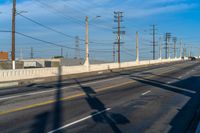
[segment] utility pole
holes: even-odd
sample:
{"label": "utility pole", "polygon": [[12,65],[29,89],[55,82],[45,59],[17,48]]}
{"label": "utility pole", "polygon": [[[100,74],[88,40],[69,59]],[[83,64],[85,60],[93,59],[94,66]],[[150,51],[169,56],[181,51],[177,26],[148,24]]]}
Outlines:
{"label": "utility pole", "polygon": [[15,28],[16,14],[16,0],[13,0],[13,4],[12,15],[12,69],[15,70]]}
{"label": "utility pole", "polygon": [[113,44],[113,62],[115,62],[115,55],[116,51],[115,46],[117,45]]}
{"label": "utility pole", "polygon": [[80,41],[79,36],[76,36],[75,39],[75,48],[76,46],[75,53],[75,57],[76,59],[80,59],[80,45],[79,47]]}
{"label": "utility pole", "polygon": [[136,63],[139,64],[139,45],[138,47],[139,43],[139,39],[138,32],[136,32]]}
{"label": "utility pole", "polygon": [[89,66],[89,24],[88,19],[89,19],[87,15],[86,17],[86,21],[85,19],[86,25],[86,30],[85,43],[85,61],[84,65]]}
{"label": "utility pole", "polygon": [[161,36],[159,40],[160,42],[160,52],[159,57],[160,55],[160,60],[162,60],[162,38]]}
{"label": "utility pole", "polygon": [[120,30],[125,27],[121,27],[121,22],[123,22],[123,12],[121,12],[117,11],[119,12],[114,12],[114,18],[116,19],[113,21],[118,23],[117,31],[112,32],[115,34],[117,34],[117,42],[113,43],[115,44],[118,44],[118,62],[120,65],[121,61],[121,56],[120,58],[121,54],[120,56],[121,52],[121,49],[120,51],[121,45],[123,42],[121,42],[121,35],[124,35],[125,33],[125,31]]}
{"label": "utility pole", "polygon": [[156,58],[156,25],[152,25],[152,30],[151,28],[152,32],[152,37],[153,35],[152,39],[154,40],[152,40],[153,52],[152,50],[153,56],[153,60],[157,59]]}
{"label": "utility pole", "polygon": [[184,45],[184,57],[186,57],[186,54],[187,50],[186,52],[186,47]]}
{"label": "utility pole", "polygon": [[182,57],[182,39],[180,42],[180,60]]}
{"label": "utility pole", "polygon": [[33,51],[33,47],[31,47],[31,49],[30,58],[33,59],[33,55],[34,55]]}
{"label": "utility pole", "polygon": [[23,48],[20,48],[20,59],[23,60]]}
{"label": "utility pole", "polygon": [[175,59],[177,55],[176,51],[176,48],[177,38],[175,37],[173,37],[174,47],[174,57]]}
{"label": "utility pole", "polygon": [[61,55],[59,56],[63,57],[63,48],[61,48]]}
{"label": "utility pole", "polygon": [[165,58],[168,59],[170,58],[170,50],[169,41],[171,37],[171,33],[166,33],[165,36],[165,43],[166,41],[165,46],[166,44],[165,49],[166,51]]}
{"label": "utility pole", "polygon": [[188,53],[188,57],[191,57],[191,47],[189,47]]}

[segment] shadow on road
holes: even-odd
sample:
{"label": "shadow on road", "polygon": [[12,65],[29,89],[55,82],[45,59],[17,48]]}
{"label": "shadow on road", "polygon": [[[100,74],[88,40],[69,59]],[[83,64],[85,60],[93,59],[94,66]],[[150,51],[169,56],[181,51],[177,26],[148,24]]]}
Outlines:
{"label": "shadow on road", "polygon": [[163,82],[158,81],[158,79],[153,80],[138,76],[131,76],[131,80],[132,79],[144,84],[156,87],[177,93],[190,97],[189,101],[180,109],[177,109],[178,112],[171,122],[168,124],[170,124],[172,128],[170,129],[169,133],[183,133],[187,131],[190,131],[191,133],[195,131],[196,126],[198,123],[199,118],[197,118],[197,110],[199,109],[200,105],[200,77],[198,76],[193,76],[183,80],[179,80],[178,82],[171,84],[167,84]]}
{"label": "shadow on road", "polygon": [[[59,67],[58,68],[58,78],[56,87],[57,89],[55,93],[55,102],[53,108],[53,112],[48,111],[40,114],[35,117],[35,123],[33,124],[31,130],[32,128],[31,133],[45,133],[47,132],[47,128],[49,128],[53,130],[58,128],[62,126],[62,102],[61,100],[62,96],[62,92],[61,90],[62,86],[61,81],[62,83],[62,70],[61,66]],[[51,127],[47,127],[48,124],[49,126],[49,122],[48,120],[51,119],[51,118],[53,119],[49,121],[53,123]],[[57,131],[57,133],[62,133],[62,131]]]}
{"label": "shadow on road", "polygon": [[35,122],[32,126],[32,131],[29,133],[45,133],[46,131],[46,126],[48,121],[49,113],[50,112],[45,112],[41,114],[40,114],[35,117]]}
{"label": "shadow on road", "polygon": [[[131,122],[124,116],[120,114],[116,113],[108,112],[107,109],[108,109],[100,99],[99,99],[95,96],[96,92],[90,87],[86,86],[82,86],[78,80],[77,82],[86,95],[87,97],[85,98],[91,109],[95,110],[96,111],[91,114],[93,116],[92,118],[95,122],[100,123],[104,123],[109,125],[114,133],[122,133],[120,129],[119,129],[117,125],[120,124],[127,124]],[[97,115],[95,114],[100,113]]]}

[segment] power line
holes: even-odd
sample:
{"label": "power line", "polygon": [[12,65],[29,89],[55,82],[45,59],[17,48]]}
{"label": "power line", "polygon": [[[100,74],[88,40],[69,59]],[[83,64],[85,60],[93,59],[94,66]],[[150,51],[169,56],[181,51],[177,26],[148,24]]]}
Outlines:
{"label": "power line", "polygon": [[[41,4],[54,11],[60,14],[61,16],[62,14],[62,18],[63,17],[68,20],[69,20],[69,18],[73,21],[80,25],[84,26],[83,22],[82,21],[77,19],[77,18],[69,16],[65,16],[67,15],[65,14],[59,10],[50,5],[49,5],[38,0],[35,1]],[[89,25],[94,25],[94,26],[108,30],[113,30],[109,28],[108,29],[105,25],[101,25],[91,24]],[[64,5],[66,6],[65,3]]]}
{"label": "power line", "polygon": [[[57,33],[65,36],[69,38],[74,38],[74,36],[69,35],[59,31],[48,26],[46,26],[30,18],[19,13],[18,14],[18,15],[26,19],[27,20],[28,20],[42,27]],[[78,40],[83,41],[84,41],[86,40],[80,39]]]}
{"label": "power line", "polygon": [[56,12],[61,15],[63,16],[61,17],[63,17],[67,20],[71,19],[73,21],[80,25],[84,26],[84,24],[82,23],[83,22],[73,17],[67,16],[65,15],[67,14],[65,14],[59,10],[55,8],[52,6],[40,1],[41,0],[36,0],[36,2],[41,3],[39,4],[43,5],[48,8]]}
{"label": "power line", "polygon": [[[50,27],[40,23],[30,18],[19,13],[18,14],[18,15],[26,19],[27,20],[32,22],[44,28],[54,32],[62,35],[68,38],[70,38],[74,39],[75,37],[71,35],[69,35],[65,33],[62,32]],[[106,43],[102,43],[91,41],[90,42],[90,43],[97,44],[104,44]],[[86,40],[84,39],[79,38],[79,42],[80,41],[84,42]]]}
{"label": "power line", "polygon": [[[23,33],[18,32],[14,32],[17,34],[31,39],[34,40],[45,43],[46,44],[48,44],[63,48],[72,49],[70,50],[75,50],[76,48],[69,47],[55,43],[48,41],[47,41],[37,38],[27,35]],[[91,50],[91,52],[113,52],[108,50],[110,49],[106,50],[101,50],[103,51],[99,50]],[[0,30],[0,32],[9,33],[13,31],[10,31]],[[84,49],[80,49],[82,51],[86,51]]]}

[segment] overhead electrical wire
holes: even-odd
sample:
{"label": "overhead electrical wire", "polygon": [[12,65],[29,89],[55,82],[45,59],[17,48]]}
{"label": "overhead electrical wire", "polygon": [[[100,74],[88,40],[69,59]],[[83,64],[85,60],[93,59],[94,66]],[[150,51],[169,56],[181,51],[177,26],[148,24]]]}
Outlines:
{"label": "overhead electrical wire", "polygon": [[[63,48],[72,49],[72,50],[76,50],[77,48],[70,47],[62,45],[52,42],[44,40],[30,36],[20,32],[14,32],[17,34],[25,37],[30,39],[45,43],[46,44],[48,44]],[[104,50],[102,51],[100,50],[89,50],[92,52],[111,52],[107,50],[108,51]],[[12,31],[0,30],[0,32],[9,33],[11,32],[12,34]],[[83,49],[78,49],[81,51],[86,51]]]}
{"label": "overhead electrical wire", "polygon": [[[75,37],[76,36],[69,35],[65,33],[62,32],[50,27],[40,23],[34,20],[29,17],[26,16],[19,13],[18,14],[18,15],[26,19],[27,20],[32,22],[44,28],[57,33],[62,35],[68,38],[70,38],[74,39]],[[88,43],[99,44],[106,44],[108,43],[103,43],[91,41]],[[79,41],[83,41],[83,42],[86,40],[79,38]]]}

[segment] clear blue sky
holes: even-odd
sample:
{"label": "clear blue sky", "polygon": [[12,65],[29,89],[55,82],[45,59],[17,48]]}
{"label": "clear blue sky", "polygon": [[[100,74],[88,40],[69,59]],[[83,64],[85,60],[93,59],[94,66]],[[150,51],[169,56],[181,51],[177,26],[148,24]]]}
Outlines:
{"label": "clear blue sky", "polygon": [[[84,22],[85,16],[88,15],[91,21],[90,24],[90,41],[95,42],[95,43],[90,44],[90,49],[94,51],[90,53],[92,59],[112,60],[112,52],[111,52],[116,36],[112,34],[113,29],[116,25],[113,20],[113,11],[124,11],[124,21],[123,26],[125,26],[126,34],[123,38],[125,43],[122,47],[122,56],[123,60],[131,60],[135,59],[135,32],[139,30],[140,40],[140,46],[141,58],[151,58],[152,56],[150,52],[152,48],[151,44],[150,25],[155,24],[157,25],[157,42],[159,37],[163,37],[164,32],[171,32],[172,36],[176,36],[179,40],[182,39],[185,45],[193,47],[193,54],[197,55],[200,54],[199,43],[200,39],[199,35],[200,25],[200,0],[89,0],[17,0],[17,12],[26,11],[28,12],[22,14],[42,24],[72,36],[78,36],[83,39],[85,38],[84,31],[85,33]],[[29,21],[18,15],[17,16],[16,30],[21,33],[40,39],[49,41],[61,45],[74,48],[75,46],[75,39],[61,35],[43,28]],[[30,56],[30,47],[34,48],[36,58],[37,57],[49,57],[60,54],[60,47],[53,46],[18,35],[16,39],[17,55],[19,57],[20,49],[22,49],[24,58]],[[11,0],[0,0],[0,30],[11,30],[11,15],[12,5]],[[0,33],[0,50],[10,51],[11,47],[11,38],[10,33]],[[64,55],[71,57],[75,56],[74,50],[64,48]],[[84,42],[80,41],[81,49],[84,49]],[[98,14],[102,18],[94,19]],[[80,53],[84,56],[84,52]]]}

